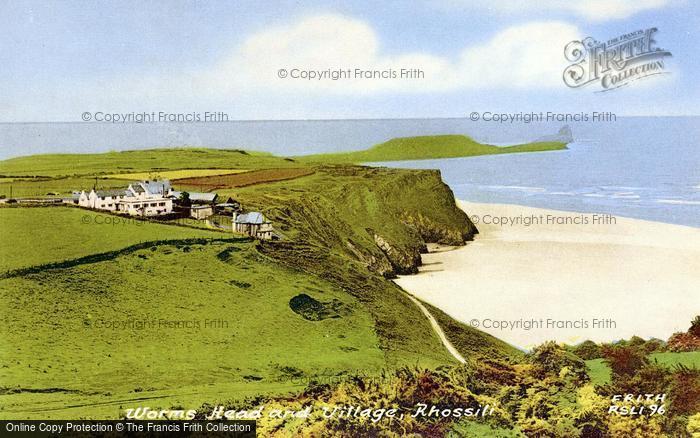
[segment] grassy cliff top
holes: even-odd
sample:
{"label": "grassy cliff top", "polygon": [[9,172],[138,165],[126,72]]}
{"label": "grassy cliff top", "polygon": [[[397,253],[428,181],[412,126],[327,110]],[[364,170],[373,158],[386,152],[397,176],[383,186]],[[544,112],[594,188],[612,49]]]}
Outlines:
{"label": "grassy cliff top", "polygon": [[292,160],[274,156],[268,153],[232,149],[184,148],[172,148],[137,150],[101,153],[72,154],[43,154],[17,157],[0,161],[0,176],[38,176],[47,177],[70,176],[88,176],[114,174],[130,174],[139,172],[168,171],[184,169],[235,169],[248,170],[269,167],[277,168],[295,166]]}
{"label": "grassy cliff top", "polygon": [[502,147],[479,143],[468,136],[460,135],[436,135],[434,136],[423,136],[396,138],[364,150],[352,152],[312,155],[298,158],[302,160],[339,163],[353,163],[451,158],[495,154],[547,151],[566,149],[566,143],[560,142],[536,142]]}
{"label": "grassy cliff top", "polygon": [[547,151],[566,149],[566,142],[537,142],[501,147],[480,143],[464,135],[437,135],[396,138],[364,150],[312,155],[289,158],[276,156],[269,153],[231,149],[191,148],[185,147],[82,154],[45,154],[17,157],[0,161],[0,183],[13,178],[40,177],[45,178],[107,176],[116,177],[120,174],[130,175],[146,172],[159,172],[164,173],[185,169],[202,169],[216,175],[215,170],[240,171],[268,168],[301,167],[318,164],[346,164],[372,162],[450,158],[495,154]]}

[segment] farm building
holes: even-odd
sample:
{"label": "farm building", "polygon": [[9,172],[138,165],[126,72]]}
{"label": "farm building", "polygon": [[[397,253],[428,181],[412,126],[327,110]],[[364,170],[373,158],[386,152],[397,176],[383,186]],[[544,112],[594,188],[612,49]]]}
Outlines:
{"label": "farm building", "polygon": [[231,214],[240,211],[241,207],[240,203],[232,198],[230,196],[227,201],[223,203],[216,204],[216,211],[222,213],[226,213]]}
{"label": "farm building", "polygon": [[171,184],[167,181],[145,181],[131,184],[125,189],[113,190],[93,190],[89,192],[83,191],[77,195],[77,204],[84,207],[143,216],[153,216],[171,213],[173,209],[173,201],[168,195]]}
{"label": "farm building", "polygon": [[[196,204],[210,204],[215,203],[218,196],[216,193],[200,192],[187,192],[189,195],[189,199],[191,203]],[[170,196],[178,200],[183,192],[179,191],[170,191]]]}
{"label": "farm building", "polygon": [[241,214],[234,212],[233,215],[233,231],[238,233],[245,234],[252,237],[263,240],[269,240],[273,239],[274,235],[272,224],[266,219],[262,213],[258,212],[252,212]]}
{"label": "farm building", "polygon": [[200,220],[208,218],[214,214],[214,208],[210,205],[193,205],[189,207],[190,215],[192,218]]}

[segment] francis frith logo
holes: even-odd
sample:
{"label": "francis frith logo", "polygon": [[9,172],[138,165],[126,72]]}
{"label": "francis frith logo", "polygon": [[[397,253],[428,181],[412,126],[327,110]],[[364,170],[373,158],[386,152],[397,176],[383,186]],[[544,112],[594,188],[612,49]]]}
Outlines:
{"label": "francis frith logo", "polygon": [[572,88],[577,88],[592,84],[599,84],[603,91],[607,91],[628,85],[634,81],[656,75],[666,73],[665,58],[671,56],[671,52],[658,47],[654,38],[657,28],[651,28],[643,30],[639,30],[613,38],[604,42],[600,42],[590,37],[570,42],[564,49],[566,60],[572,63],[564,70],[563,79],[566,85]]}

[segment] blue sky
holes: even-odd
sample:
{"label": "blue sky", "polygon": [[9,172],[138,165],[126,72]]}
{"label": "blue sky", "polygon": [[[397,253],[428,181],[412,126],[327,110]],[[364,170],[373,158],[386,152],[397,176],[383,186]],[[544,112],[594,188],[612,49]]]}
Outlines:
{"label": "blue sky", "polygon": [[[700,4],[689,0],[547,0],[527,2],[511,0],[446,0],[442,1],[270,2],[161,1],[148,2],[0,1],[0,121],[79,121],[82,111],[127,112],[157,111],[176,112],[225,111],[234,119],[462,117],[473,111],[549,112],[612,111],[622,115],[700,115],[700,81],[695,77],[700,69]],[[647,27],[658,27],[657,45],[674,53],[665,63],[670,74],[644,80],[614,92],[594,93],[595,88],[569,89],[562,83],[563,47],[570,39],[590,36],[603,40]],[[277,77],[278,68],[320,70],[328,68],[397,69],[404,66],[424,68],[427,78],[413,81],[387,80],[309,81]]]}

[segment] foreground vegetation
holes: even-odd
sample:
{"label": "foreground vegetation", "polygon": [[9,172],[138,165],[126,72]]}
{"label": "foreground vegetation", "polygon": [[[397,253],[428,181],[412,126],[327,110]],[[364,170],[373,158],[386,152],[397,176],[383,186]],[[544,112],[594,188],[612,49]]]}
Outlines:
{"label": "foreground vegetation", "polygon": [[[686,368],[670,370],[642,360],[627,368],[628,363],[612,361],[613,381],[604,387],[596,387],[589,380],[584,362],[564,348],[550,342],[536,348],[515,365],[499,359],[471,361],[464,366],[427,369],[416,367],[405,368],[373,378],[361,376],[350,377],[336,384],[311,383],[304,392],[286,397],[260,397],[243,406],[264,404],[267,409],[298,410],[311,405],[310,414],[303,418],[261,418],[258,430],[266,436],[400,436],[411,435],[424,436],[575,437],[634,437],[691,436],[700,427],[700,370]],[[631,402],[617,402],[612,397],[617,394],[658,394],[665,393],[664,413],[656,415],[621,415],[609,412],[611,406],[651,410],[657,401]],[[397,416],[375,421],[369,416],[352,418],[326,417],[322,413],[323,407],[332,409],[337,406],[361,406],[382,412],[395,408]],[[460,417],[450,414],[460,409],[478,409],[487,406],[494,408],[488,415]],[[439,412],[449,412],[446,416],[414,416],[420,404],[436,407]],[[240,409],[241,405],[228,405]]]}

